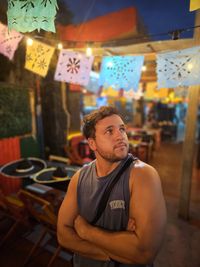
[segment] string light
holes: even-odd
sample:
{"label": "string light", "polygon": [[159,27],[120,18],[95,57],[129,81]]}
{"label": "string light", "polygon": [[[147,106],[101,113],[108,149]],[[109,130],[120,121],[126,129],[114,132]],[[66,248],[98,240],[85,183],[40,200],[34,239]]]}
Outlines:
{"label": "string light", "polygon": [[147,68],[144,64],[142,67],[142,71],[145,72]]}
{"label": "string light", "polygon": [[112,68],[113,66],[113,62],[112,61],[108,61],[107,64],[107,65],[108,68]]}
{"label": "string light", "polygon": [[[86,52],[86,54],[89,53],[92,49],[91,48],[92,43],[93,45],[94,43],[98,46],[100,42],[100,46],[103,48],[104,47],[119,46],[124,45],[137,43],[143,41],[148,41],[155,38],[156,37],[160,36],[164,36],[171,35],[172,39],[174,40],[178,40],[180,37],[181,33],[190,31],[196,28],[200,28],[200,24],[196,26],[183,29],[177,29],[170,31],[162,33],[145,35],[143,36],[136,36],[122,39],[107,41],[107,42],[89,41],[90,40],[86,41],[66,40],[61,41],[64,43],[63,47],[66,45],[72,49],[73,47],[77,47],[77,43],[80,47],[83,46],[90,44],[90,46],[87,47]],[[34,36],[37,38],[47,40],[48,42],[52,42],[52,40],[54,44],[55,42],[59,43],[59,40],[57,39],[51,39],[47,37],[43,36]],[[87,51],[87,50],[89,51],[88,53]]]}
{"label": "string light", "polygon": [[91,47],[87,47],[86,50],[86,56],[88,57],[92,56],[92,48]]}
{"label": "string light", "polygon": [[62,43],[58,43],[57,48],[59,49],[57,50],[62,50],[63,48],[63,47]]}
{"label": "string light", "polygon": [[27,40],[27,44],[28,46],[32,46],[33,44],[33,39],[29,38]]}
{"label": "string light", "polygon": [[193,63],[192,65],[191,63],[187,65],[188,70],[191,71],[193,67]]}

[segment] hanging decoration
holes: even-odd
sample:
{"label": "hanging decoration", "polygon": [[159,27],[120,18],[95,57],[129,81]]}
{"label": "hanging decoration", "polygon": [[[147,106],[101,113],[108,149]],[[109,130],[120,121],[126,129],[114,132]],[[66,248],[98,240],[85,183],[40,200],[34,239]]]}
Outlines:
{"label": "hanging decoration", "polygon": [[56,12],[58,8],[57,4],[57,0],[8,0],[8,9],[7,13],[8,25],[9,30],[14,29],[20,32],[30,32],[36,30],[36,28],[39,32],[41,28],[42,29],[46,31],[55,32],[55,27],[54,22],[56,14]]}
{"label": "hanging decoration", "polygon": [[73,52],[63,49],[60,53],[59,57],[55,74],[55,80],[65,82],[78,84],[83,86],[87,85],[89,81],[90,73],[94,57],[92,56],[88,57],[84,54],[83,53]]}
{"label": "hanging decoration", "polygon": [[20,42],[23,37],[23,35],[19,33],[14,30],[8,32],[8,28],[7,26],[0,23],[0,53],[7,57],[11,60],[13,59],[14,55],[15,52],[18,47],[19,42]]}
{"label": "hanging decoration", "polygon": [[186,86],[182,86],[177,89],[179,90],[175,90],[174,94],[175,92],[175,97],[178,97],[184,99],[187,97],[188,93],[188,88]]}
{"label": "hanging decoration", "polygon": [[131,89],[127,91],[125,91],[124,90],[123,95],[127,100],[130,99],[128,100],[133,99],[138,100],[142,98],[143,96],[143,92],[141,87],[140,86],[137,92],[136,90],[136,92]]}
{"label": "hanging decoration", "polygon": [[99,90],[99,73],[92,71],[90,73],[90,77],[88,85],[85,87],[87,90],[87,91],[97,94]]}
{"label": "hanging decoration", "polygon": [[190,0],[190,11],[194,11],[195,10],[200,9],[200,0]]}
{"label": "hanging decoration", "polygon": [[157,84],[157,82],[148,82],[146,85],[144,93],[144,99],[151,100],[161,100],[167,97],[168,97],[168,93],[169,89],[167,88],[162,88],[158,89]]}
{"label": "hanging decoration", "polygon": [[111,86],[106,88],[103,87],[101,94],[101,96],[108,96],[112,97],[116,98],[114,97],[119,97],[119,92],[112,87]]}
{"label": "hanging decoration", "polygon": [[200,84],[200,47],[199,46],[191,48],[165,53],[157,54],[157,70],[158,84],[158,88],[173,88],[181,86],[187,86],[196,85]]}
{"label": "hanging decoration", "polygon": [[47,73],[52,55],[53,55],[55,48],[37,41],[34,41],[32,45],[27,45],[26,53],[26,57],[25,68],[43,77],[45,77]]}
{"label": "hanging decoration", "polygon": [[133,88],[134,91],[137,91],[141,75],[141,71],[143,64],[144,60],[144,56],[116,56],[112,57],[105,57],[103,58],[101,67],[99,85],[103,85],[105,87],[111,86],[112,87],[116,90],[123,88],[124,90],[128,90],[132,88]]}

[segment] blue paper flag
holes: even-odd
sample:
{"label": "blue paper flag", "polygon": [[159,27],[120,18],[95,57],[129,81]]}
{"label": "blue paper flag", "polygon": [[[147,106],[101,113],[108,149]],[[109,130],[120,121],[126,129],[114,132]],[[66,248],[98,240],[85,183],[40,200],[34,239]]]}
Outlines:
{"label": "blue paper flag", "polygon": [[200,46],[195,47],[171,52],[157,54],[157,76],[158,88],[173,88],[181,86],[185,86],[198,85],[200,84]]}
{"label": "blue paper flag", "polygon": [[103,58],[101,67],[99,83],[100,86],[108,87],[110,86],[115,89],[117,90],[123,88],[124,90],[128,90],[132,88],[135,91],[139,90],[138,89],[139,83],[141,75],[141,71],[143,64],[144,60],[144,56],[116,56],[112,57],[105,57]]}

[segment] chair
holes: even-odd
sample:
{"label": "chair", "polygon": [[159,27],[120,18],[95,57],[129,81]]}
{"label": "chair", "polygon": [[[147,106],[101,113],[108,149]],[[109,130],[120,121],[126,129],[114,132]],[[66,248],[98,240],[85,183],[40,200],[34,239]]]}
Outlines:
{"label": "chair", "polygon": [[[27,264],[33,255],[41,244],[41,243],[44,239],[47,233],[57,242],[56,228],[57,226],[57,215],[53,205],[48,201],[34,194],[29,192],[26,190],[21,189],[19,192],[19,196],[31,216],[39,222],[41,226],[41,229],[39,237],[37,241],[26,258],[23,266],[27,265]],[[51,266],[54,261],[59,254],[62,248],[58,243],[56,249],[53,254],[53,255],[48,263],[47,267]]]}
{"label": "chair", "polygon": [[4,194],[0,187],[0,206],[1,214],[3,215],[3,219],[8,219],[12,221],[13,222],[10,228],[6,234],[3,237],[0,242],[0,246],[3,246],[4,244],[8,239],[14,232],[20,224],[30,227],[30,223],[28,214],[23,203],[18,197],[17,195],[4,195]]}

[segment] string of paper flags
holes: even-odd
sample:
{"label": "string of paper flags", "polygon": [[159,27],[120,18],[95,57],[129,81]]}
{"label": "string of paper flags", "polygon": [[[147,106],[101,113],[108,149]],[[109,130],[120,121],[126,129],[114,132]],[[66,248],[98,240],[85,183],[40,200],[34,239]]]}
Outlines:
{"label": "string of paper flags", "polygon": [[[157,81],[158,88],[175,88],[181,86],[188,86],[200,84],[200,46],[190,48],[166,53],[166,52],[160,53],[156,55],[156,59],[157,65],[156,69],[158,78]],[[136,56],[115,56],[103,57],[102,60],[99,76],[99,87],[111,87],[115,90],[119,90],[122,89],[126,91],[132,90],[136,92],[138,91],[144,59],[144,55],[140,55]],[[90,80],[90,74],[92,70],[92,65],[94,60],[94,56],[87,56],[86,54],[78,52],[70,51],[66,49],[61,49],[59,55],[54,77],[55,80],[58,81],[81,85],[87,87]],[[51,59],[56,48],[38,41],[34,40],[31,45],[29,44],[26,45],[26,57],[25,68],[43,77],[47,75]],[[0,23],[0,52],[11,60],[13,59],[16,50],[24,35],[14,30],[8,31],[8,27]]]}

